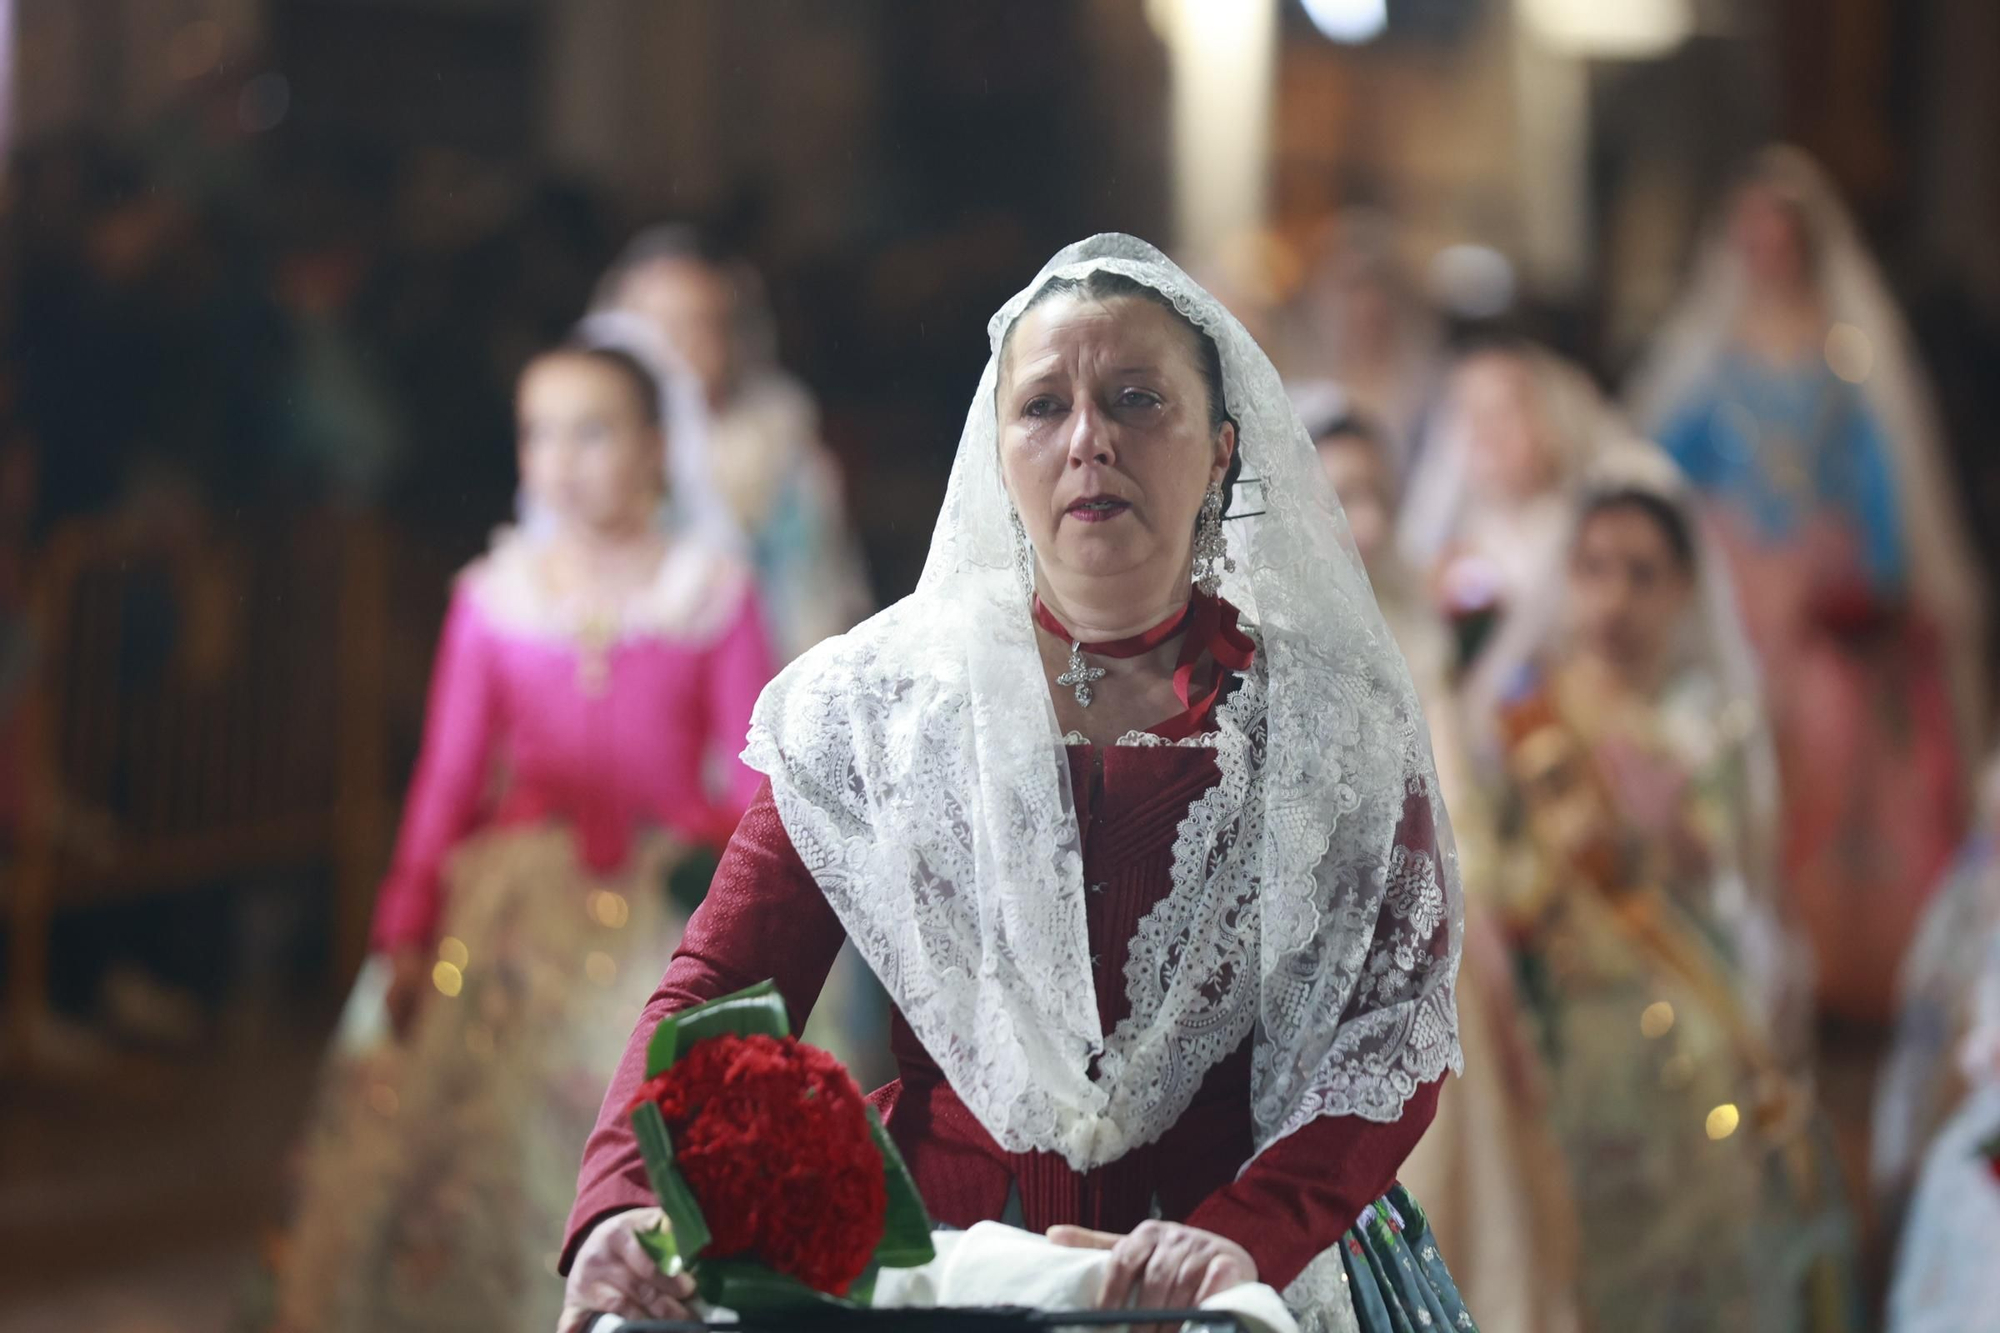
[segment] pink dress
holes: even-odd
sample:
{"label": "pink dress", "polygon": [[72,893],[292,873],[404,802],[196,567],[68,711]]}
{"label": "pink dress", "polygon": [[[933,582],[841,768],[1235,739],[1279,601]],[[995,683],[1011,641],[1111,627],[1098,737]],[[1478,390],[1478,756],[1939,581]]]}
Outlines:
{"label": "pink dress", "polygon": [[[722,846],[755,793],[759,777],[739,760],[755,700],[773,672],[757,598],[740,572],[713,558],[679,550],[668,557],[659,585],[628,612],[621,634],[595,651],[580,644],[558,608],[540,604],[530,585],[527,553],[503,548],[462,575],[447,616],[433,676],[425,736],[392,866],[379,897],[372,937],[376,949],[429,944],[436,932],[447,860],[466,838],[487,825],[563,824],[572,829],[583,866],[602,875],[624,866],[637,833],[657,827],[683,842]],[[671,586],[692,581],[693,571],[672,569],[699,561],[711,570],[706,593]]]}
{"label": "pink dress", "polygon": [[427,731],[393,865],[379,900],[372,938],[378,951],[423,950],[434,980],[404,1041],[385,1039],[382,998],[388,966],[379,954],[357,984],[328,1068],[309,1141],[302,1202],[279,1292],[280,1327],[294,1331],[473,1328],[548,1333],[559,1315],[561,1284],[551,1275],[583,1145],[631,1024],[679,941],[682,923],[665,894],[666,871],[692,843],[725,843],[761,780],[737,760],[755,699],[772,671],[758,601],[742,566],[685,545],[666,555],[658,579],[610,617],[584,617],[548,593],[534,547],[510,537],[459,580],[436,663]]}

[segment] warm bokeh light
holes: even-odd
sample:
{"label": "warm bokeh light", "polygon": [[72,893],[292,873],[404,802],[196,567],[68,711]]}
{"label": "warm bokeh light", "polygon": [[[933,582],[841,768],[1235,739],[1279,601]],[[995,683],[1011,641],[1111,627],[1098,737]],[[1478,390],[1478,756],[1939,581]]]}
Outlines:
{"label": "warm bokeh light", "polygon": [[1712,1109],[1706,1118],[1705,1129],[1708,1138],[1713,1141],[1722,1141],[1735,1134],[1740,1122],[1740,1111],[1734,1103],[1725,1103]]}
{"label": "warm bokeh light", "polygon": [[1657,1039],[1664,1036],[1672,1030],[1675,1022],[1675,1012],[1672,1005],[1665,1001],[1658,1001],[1648,1006],[1641,1015],[1640,1026],[1643,1035],[1650,1039]]}
{"label": "warm bokeh light", "polygon": [[432,969],[432,978],[435,989],[447,998],[455,998],[461,993],[464,982],[462,969],[450,962],[440,960]]}
{"label": "warm bokeh light", "polygon": [[1870,338],[1859,328],[1849,323],[1836,323],[1828,332],[1824,346],[1824,355],[1828,366],[1836,376],[1849,383],[1860,384],[1868,379],[1874,364],[1874,350]]}
{"label": "warm bokeh light", "polygon": [[629,921],[630,909],[628,901],[620,894],[605,890],[597,890],[589,894],[587,900],[587,911],[592,920],[610,929],[621,929]]}

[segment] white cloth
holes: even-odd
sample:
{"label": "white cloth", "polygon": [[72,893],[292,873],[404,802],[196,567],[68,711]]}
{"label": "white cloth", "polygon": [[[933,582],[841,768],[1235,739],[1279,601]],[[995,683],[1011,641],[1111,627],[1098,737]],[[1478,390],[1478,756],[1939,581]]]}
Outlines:
{"label": "white cloth", "polygon": [[[1094,1309],[1102,1295],[1111,1252],[1060,1246],[1035,1233],[988,1221],[961,1232],[939,1232],[933,1237],[938,1255],[931,1263],[912,1269],[884,1269],[877,1279],[874,1308],[983,1307],[1009,1306],[1048,1310]],[[1244,1283],[1208,1298],[1199,1308],[1236,1313],[1244,1322],[1245,1333],[1298,1333],[1298,1326],[1276,1291],[1262,1283]]]}
{"label": "white cloth", "polygon": [[1395,1121],[1417,1087],[1460,1065],[1453,994],[1463,926],[1457,870],[1422,717],[1405,664],[1383,624],[1337,502],[1270,362],[1234,318],[1151,245],[1107,234],[1064,249],[988,325],[996,357],[1009,327],[1045,280],[1105,269],[1151,286],[1217,343],[1256,512],[1224,526],[1236,570],[1222,585],[1260,642],[1256,665],[1217,715],[1218,785],[1192,805],[1177,835],[1170,893],[1142,921],[1125,975],[1131,1015],[1108,1034],[1101,1029],[1085,923],[1081,847],[1061,738],[1040,660],[996,443],[994,360],[973,400],[925,571],[915,594],[794,662],[759,699],[744,759],[770,776],[777,809],[804,865],[961,1100],[1008,1151],[1053,1150],[1079,1170],[1112,1161],[1171,1127],[1213,1064],[1252,1037],[1252,1110],[1257,1151],[1323,1114]]}

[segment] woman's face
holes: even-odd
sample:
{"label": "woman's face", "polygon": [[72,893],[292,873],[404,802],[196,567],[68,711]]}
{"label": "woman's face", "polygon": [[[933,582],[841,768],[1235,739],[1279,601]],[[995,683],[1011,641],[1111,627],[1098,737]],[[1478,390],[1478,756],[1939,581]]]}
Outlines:
{"label": "woman's face", "polygon": [[1383,552],[1388,548],[1393,530],[1390,479],[1379,450],[1365,437],[1353,434],[1334,434],[1317,441],[1318,457],[1345,512],[1356,546],[1365,565],[1372,569]]}
{"label": "woman's face", "polygon": [[630,274],[619,287],[619,306],[651,322],[701,382],[711,406],[725,402],[736,373],[734,291],[724,276],[709,264],[690,258],[664,258],[650,261]]}
{"label": "woman's face", "polygon": [[1511,352],[1488,352],[1471,355],[1454,372],[1453,394],[1466,429],[1470,447],[1469,464],[1475,488],[1511,501],[1527,500],[1546,490],[1554,480],[1553,454],[1532,368],[1526,359]]}
{"label": "woman's face", "polygon": [[1197,359],[1195,337],[1176,315],[1147,298],[1058,295],[1036,305],[1017,321],[1005,349],[996,402],[1002,476],[1044,571],[1053,575],[1116,579],[1153,570],[1165,578],[1184,578],[1189,569],[1195,520],[1207,489],[1222,478],[1235,445],[1234,426],[1211,427],[1208,389]]}
{"label": "woman's face", "polygon": [[1583,522],[1573,547],[1569,569],[1570,598],[1580,647],[1631,681],[1654,681],[1662,670],[1693,593],[1691,574],[1680,561],[1669,537],[1656,517],[1630,504],[1598,510]]}
{"label": "woman's face", "polygon": [[642,387],[620,367],[592,356],[558,353],[539,358],[524,372],[517,394],[518,457],[523,486],[530,500],[562,523],[592,532],[609,533],[638,530],[649,524],[665,491],[661,433],[646,415]]}
{"label": "woman's face", "polygon": [[1800,211],[1793,201],[1769,185],[1752,185],[1744,190],[1737,201],[1732,222],[1732,241],[1752,282],[1766,291],[1793,292],[1808,285],[1811,275],[1810,255]]}

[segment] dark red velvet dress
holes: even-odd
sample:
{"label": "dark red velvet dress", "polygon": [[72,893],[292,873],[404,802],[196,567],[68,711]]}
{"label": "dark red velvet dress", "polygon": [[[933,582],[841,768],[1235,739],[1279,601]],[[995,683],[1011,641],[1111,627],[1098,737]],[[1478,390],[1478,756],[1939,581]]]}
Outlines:
{"label": "dark red velvet dress", "polygon": [[[1001,1217],[1016,1192],[1025,1226],[1037,1230],[1064,1222],[1124,1233],[1155,1214],[1235,1239],[1255,1258],[1261,1280],[1281,1290],[1393,1185],[1396,1171],[1435,1113],[1438,1084],[1422,1086],[1394,1124],[1349,1117],[1322,1118],[1280,1141],[1243,1169],[1253,1154],[1249,1042],[1211,1069],[1189,1108],[1162,1138],[1100,1168],[1078,1173],[1057,1154],[1005,1152],[965,1107],[899,1014],[891,1029],[900,1078],[874,1094],[935,1221],[958,1226]],[[740,826],[665,976],[641,1017],[587,1146],[564,1252],[565,1268],[587,1230],[607,1213],[653,1203],[633,1136],[622,1112],[642,1079],[645,1042],[660,1016],[773,977],[797,1023],[803,1026],[845,935],[837,918],[795,853],[766,784]],[[1190,804],[1218,779],[1213,752],[1200,746],[1072,746],[1067,750],[1083,842],[1088,924],[1103,1030],[1109,1032],[1129,1008],[1122,976],[1129,947],[1143,914],[1168,891],[1176,831]],[[1406,843],[1428,833],[1405,826]]]}

